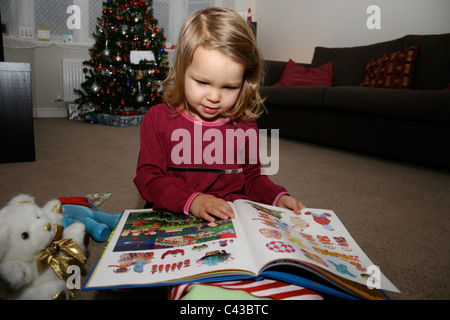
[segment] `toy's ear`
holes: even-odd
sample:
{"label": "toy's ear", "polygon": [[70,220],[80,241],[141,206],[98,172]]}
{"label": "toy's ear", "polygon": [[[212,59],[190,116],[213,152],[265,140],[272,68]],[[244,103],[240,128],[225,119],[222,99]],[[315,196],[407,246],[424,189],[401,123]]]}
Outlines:
{"label": "toy's ear", "polygon": [[50,201],[46,203],[42,209],[43,214],[53,223],[62,224],[63,216],[63,208],[60,201],[56,199]]}
{"label": "toy's ear", "polygon": [[34,197],[24,194],[21,194],[15,197],[10,200],[9,205],[16,205],[23,204],[27,203],[35,205],[35,202]]}
{"label": "toy's ear", "polygon": [[46,203],[42,209],[46,211],[50,211],[57,214],[61,214],[63,213],[63,209],[60,201],[56,199],[52,200],[50,200],[50,201]]}
{"label": "toy's ear", "polygon": [[8,207],[12,206],[29,203],[30,204],[35,204],[34,198],[28,195],[23,194],[19,194],[21,195],[16,196],[10,200],[8,204],[0,210],[0,217],[4,215],[6,213],[10,211],[10,208]]}

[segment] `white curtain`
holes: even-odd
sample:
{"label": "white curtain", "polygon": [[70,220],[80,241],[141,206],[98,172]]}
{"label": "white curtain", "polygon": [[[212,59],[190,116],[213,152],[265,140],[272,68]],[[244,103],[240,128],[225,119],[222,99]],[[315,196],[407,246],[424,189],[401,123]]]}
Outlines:
{"label": "white curtain", "polygon": [[[4,45],[8,48],[29,48],[54,45],[62,47],[91,47],[93,43],[92,33],[96,32],[97,19],[102,13],[104,0],[0,0],[0,7],[2,14],[2,20],[8,24],[9,35],[4,37]],[[222,0],[153,0],[153,14],[158,21],[159,27],[164,29],[166,40],[172,44],[176,44],[180,27],[187,16],[193,12],[215,5],[222,5]],[[81,28],[68,29],[67,22],[72,13],[66,11],[71,4],[80,7]],[[36,31],[38,26],[50,27],[50,42],[37,41],[37,35]],[[33,32],[33,39],[20,39],[19,34],[20,27],[30,28]],[[68,34],[72,39],[71,43],[64,41]]]}

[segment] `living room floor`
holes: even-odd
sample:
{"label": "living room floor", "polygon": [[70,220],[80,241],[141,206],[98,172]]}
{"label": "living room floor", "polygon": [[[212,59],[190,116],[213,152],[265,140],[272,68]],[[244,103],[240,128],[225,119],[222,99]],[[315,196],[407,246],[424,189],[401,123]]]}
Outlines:
{"label": "living room floor", "polygon": [[[450,220],[448,214],[450,206],[450,172],[442,171],[286,139],[280,139],[279,150],[279,172],[271,177],[275,182],[286,187],[293,196],[297,197],[308,206],[334,210],[362,249],[402,293],[385,292],[392,299],[450,299],[450,244],[449,240]],[[120,128],[59,119],[34,119],[36,162],[0,164],[0,175],[2,179],[0,202],[2,207],[13,197],[20,193],[27,193],[35,197],[38,204],[42,205],[50,199],[66,196],[80,196],[94,192],[111,192],[112,196],[100,206],[99,210],[110,213],[117,213],[130,208],[142,208],[144,203],[133,183],[139,146],[139,127]],[[76,299],[165,299],[165,288],[142,290],[132,293],[105,291],[85,292],[77,289]],[[87,272],[93,267],[104,245],[91,240],[88,249]]]}

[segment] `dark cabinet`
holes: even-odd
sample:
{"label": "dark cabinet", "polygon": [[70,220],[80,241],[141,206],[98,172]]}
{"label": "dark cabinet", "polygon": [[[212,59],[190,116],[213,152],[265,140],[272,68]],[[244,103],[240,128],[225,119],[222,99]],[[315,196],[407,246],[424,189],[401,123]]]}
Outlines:
{"label": "dark cabinet", "polygon": [[35,161],[35,147],[31,88],[30,71],[30,63],[18,63],[0,62],[0,163],[11,162],[16,162]]}

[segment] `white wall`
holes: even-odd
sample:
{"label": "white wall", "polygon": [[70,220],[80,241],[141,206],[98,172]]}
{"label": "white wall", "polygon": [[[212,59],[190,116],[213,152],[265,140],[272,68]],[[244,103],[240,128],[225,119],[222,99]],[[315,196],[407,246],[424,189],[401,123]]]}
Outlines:
{"label": "white wall", "polygon": [[[399,38],[408,34],[427,34],[450,33],[450,0],[303,0],[253,0],[256,6],[254,10],[258,24],[258,42],[265,59],[287,61],[290,57],[297,62],[310,63],[316,46],[335,47],[342,47],[364,45]],[[381,13],[381,30],[368,30],[366,22],[370,15],[366,11],[370,5],[376,5],[380,7]],[[251,4],[252,0],[244,0],[242,5]]]}
{"label": "white wall", "polygon": [[257,8],[256,2],[259,0],[235,0],[233,6],[228,6],[239,12],[248,12],[249,7],[250,8],[252,12],[252,19],[253,21],[257,21],[257,13],[256,6]]}
{"label": "white wall", "polygon": [[61,62],[63,58],[69,58],[87,60],[90,58],[88,48],[84,49],[75,49],[61,48],[54,45],[47,47],[41,47],[26,49],[16,49],[4,48],[5,57],[5,61],[10,62],[27,62],[31,64],[31,75],[32,93],[33,111],[34,117],[67,117],[67,103],[55,102],[55,99],[59,96],[63,97],[62,80],[62,66]]}

